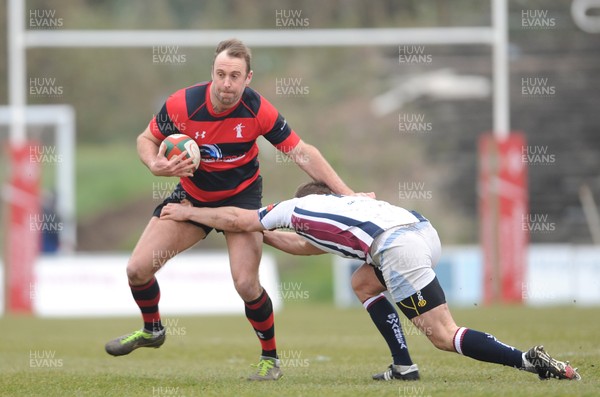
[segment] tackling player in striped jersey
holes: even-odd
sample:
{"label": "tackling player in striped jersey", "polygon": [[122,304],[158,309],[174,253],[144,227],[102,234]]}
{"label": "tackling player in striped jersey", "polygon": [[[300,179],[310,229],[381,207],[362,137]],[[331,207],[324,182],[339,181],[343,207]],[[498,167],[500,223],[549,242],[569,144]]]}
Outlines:
{"label": "tackling player in striped jersey", "polygon": [[[441,254],[441,245],[436,230],[426,218],[414,211],[409,211],[364,194],[346,196],[336,195],[323,183],[311,182],[300,187],[295,198],[267,206],[255,211],[236,208],[202,209],[180,204],[170,204],[163,208],[161,218],[182,221],[192,220],[225,230],[236,231],[264,231],[266,243],[291,254],[308,255],[328,252],[341,256],[366,261],[352,276],[352,287],[390,348],[393,362],[386,371],[372,376],[376,380],[419,380],[418,366],[412,362],[395,310],[382,293],[386,287],[399,308],[429,339],[438,349],[455,352],[482,361],[501,364],[537,374],[542,379],[554,378],[576,380],[582,379],[576,369],[567,362],[558,361],[548,355],[542,346],[536,346],[525,352],[503,343],[490,334],[459,326],[454,322],[434,270]],[[296,233],[271,230],[290,229]]]}

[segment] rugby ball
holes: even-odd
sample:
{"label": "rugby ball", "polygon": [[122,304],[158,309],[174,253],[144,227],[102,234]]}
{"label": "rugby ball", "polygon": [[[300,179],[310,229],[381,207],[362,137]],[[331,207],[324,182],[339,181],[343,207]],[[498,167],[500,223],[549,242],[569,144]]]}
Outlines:
{"label": "rugby ball", "polygon": [[184,158],[191,158],[196,170],[198,167],[201,159],[199,147],[198,147],[197,143],[188,136],[183,134],[171,134],[162,141],[161,146],[166,146],[165,155],[168,159],[187,151],[187,156]]}

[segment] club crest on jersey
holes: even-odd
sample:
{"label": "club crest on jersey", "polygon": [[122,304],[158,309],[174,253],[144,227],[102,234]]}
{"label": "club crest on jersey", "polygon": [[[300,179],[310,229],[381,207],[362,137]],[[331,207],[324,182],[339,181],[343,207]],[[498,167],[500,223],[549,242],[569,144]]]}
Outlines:
{"label": "club crest on jersey", "polygon": [[243,138],[242,131],[243,127],[244,128],[246,127],[241,123],[239,123],[233,128],[236,132],[236,138]]}

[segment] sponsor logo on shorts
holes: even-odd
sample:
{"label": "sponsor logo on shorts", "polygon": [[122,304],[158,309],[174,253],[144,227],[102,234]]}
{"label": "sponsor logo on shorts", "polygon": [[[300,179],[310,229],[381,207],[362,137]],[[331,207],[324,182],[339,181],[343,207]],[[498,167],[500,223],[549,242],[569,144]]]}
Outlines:
{"label": "sponsor logo on shorts", "polygon": [[417,290],[417,295],[418,301],[417,305],[422,308],[422,307],[426,306],[427,302],[423,297],[420,290],[418,292]]}

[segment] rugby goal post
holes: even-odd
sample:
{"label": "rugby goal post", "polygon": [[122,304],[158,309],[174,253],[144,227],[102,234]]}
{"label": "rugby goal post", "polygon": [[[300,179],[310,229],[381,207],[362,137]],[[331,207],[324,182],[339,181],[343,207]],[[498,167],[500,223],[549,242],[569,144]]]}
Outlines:
{"label": "rugby goal post", "polygon": [[[51,154],[55,168],[56,212],[62,223],[61,232],[59,236],[59,252],[64,253],[72,253],[76,246],[77,241],[75,215],[76,206],[75,199],[75,146],[76,142],[75,125],[75,111],[71,105],[28,105],[25,110],[26,125],[31,126],[51,127],[55,143]],[[0,125],[9,125],[11,121],[11,111],[9,106],[0,106]],[[11,201],[11,196],[15,201],[17,196],[13,195],[10,186],[4,186],[2,196],[5,201]],[[34,153],[33,156],[41,157],[37,148],[38,153]],[[32,160],[31,154],[28,160]]]}
{"label": "rugby goal post", "polygon": [[[3,185],[1,191],[2,200],[8,210],[9,218],[4,254],[6,266],[4,267],[5,297],[8,311],[15,313],[32,313],[33,303],[31,296],[35,284],[33,267],[39,252],[43,232],[58,234],[58,254],[71,254],[76,246],[75,199],[75,119],[73,107],[65,105],[32,105],[25,108],[25,121],[27,126],[51,126],[55,143],[50,151],[40,150],[43,146],[38,142],[26,141],[17,146],[13,145],[9,148],[10,168],[9,182]],[[41,157],[46,158],[50,156],[55,170],[54,182],[56,208],[52,214],[43,214],[40,188],[42,161]],[[8,125],[11,121],[10,107],[0,105],[0,125]],[[43,230],[44,226],[55,230]]]}

